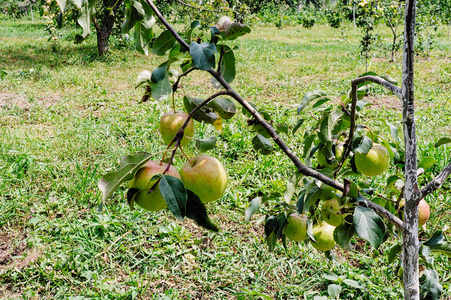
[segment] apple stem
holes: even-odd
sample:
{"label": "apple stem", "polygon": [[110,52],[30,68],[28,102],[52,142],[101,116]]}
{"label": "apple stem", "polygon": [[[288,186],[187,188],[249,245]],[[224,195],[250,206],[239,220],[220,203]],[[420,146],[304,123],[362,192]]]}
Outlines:
{"label": "apple stem", "polygon": [[368,130],[371,134],[371,139],[374,144],[374,136],[373,132],[368,126],[364,125],[363,126],[364,128]]}
{"label": "apple stem", "polygon": [[191,165],[191,166],[195,166],[194,165],[191,161],[187,155],[183,150],[182,147],[179,147],[179,148],[181,152],[185,157],[187,160]]}

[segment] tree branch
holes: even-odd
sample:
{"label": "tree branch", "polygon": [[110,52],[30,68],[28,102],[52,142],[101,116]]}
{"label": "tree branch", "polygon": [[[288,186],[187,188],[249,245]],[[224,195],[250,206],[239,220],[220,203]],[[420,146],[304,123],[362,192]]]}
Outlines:
{"label": "tree branch", "polygon": [[417,193],[415,200],[418,202],[426,196],[438,189],[439,189],[446,180],[451,173],[451,163],[450,163],[429,183],[424,187],[421,189],[419,193]]}
{"label": "tree branch", "polygon": [[[274,129],[252,106],[235,91],[231,87],[221,74],[213,69],[210,69],[208,72],[224,87],[225,91],[218,92],[208,98],[192,110],[184,124],[179,130],[171,144],[178,139],[180,140],[183,136],[183,131],[193,114],[201,107],[205,105],[210,101],[220,95],[228,95],[233,98],[252,115],[255,120],[264,128],[274,141],[293,163],[299,173],[316,179],[340,191],[344,192],[344,185],[319,172],[304,165],[297,156],[284,142],[278,135]],[[389,211],[367,199],[367,206],[375,211],[379,215],[385,218],[399,228],[404,230],[404,223]],[[164,18],[155,6],[150,0],[146,0],[155,12],[158,17],[168,30],[173,34],[177,41],[188,49],[191,47],[181,38]],[[391,90],[397,91],[398,88],[387,81],[381,78],[373,76],[365,76],[355,80],[355,86],[364,81],[371,81],[386,86]]]}

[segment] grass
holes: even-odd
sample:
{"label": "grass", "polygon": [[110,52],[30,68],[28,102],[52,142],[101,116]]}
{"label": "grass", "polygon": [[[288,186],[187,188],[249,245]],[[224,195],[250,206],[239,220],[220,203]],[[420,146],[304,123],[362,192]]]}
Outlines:
{"label": "grass", "polygon": [[[229,173],[229,187],[223,199],[208,206],[211,218],[222,230],[217,234],[205,231],[190,221],[179,222],[166,211],[155,213],[129,209],[125,201],[125,185],[109,200],[104,214],[95,213],[101,195],[96,185],[100,176],[117,168],[120,157],[139,151],[157,152],[163,149],[157,128],[159,118],[169,107],[168,102],[139,104],[143,90],[134,88],[137,75],[144,69],[151,69],[163,61],[160,57],[140,55],[129,47],[114,49],[104,58],[97,57],[94,37],[77,46],[64,38],[74,35],[74,29],[63,29],[63,38],[56,44],[48,43],[42,22],[3,20],[0,25],[0,69],[7,73],[0,82],[0,298],[9,299],[311,299],[315,296],[327,296],[328,285],[335,284],[342,288],[341,299],[400,299],[403,292],[396,279],[396,264],[388,264],[386,254],[395,241],[389,239],[376,253],[358,239],[354,251],[334,250],[337,259],[331,262],[308,245],[289,243],[287,250],[278,245],[272,254],[267,251],[262,227],[257,221],[261,215],[254,216],[252,223],[244,223],[244,209],[253,197],[269,191],[283,191],[286,179],[295,171],[283,154],[261,156],[253,152],[245,117],[241,114],[226,122],[217,148],[209,153],[222,161]],[[238,74],[234,86],[241,95],[270,112],[275,123],[296,124],[296,109],[306,92],[320,88],[337,98],[349,90],[351,80],[364,72],[364,62],[358,55],[359,34],[348,23],[344,40],[338,30],[321,25],[308,30],[298,27],[286,27],[282,31],[272,26],[256,26],[251,34],[235,42],[241,49],[236,53]],[[416,99],[420,157],[432,156],[438,161],[421,180],[427,181],[450,161],[449,147],[432,147],[439,138],[450,134],[450,45],[446,41],[445,29],[441,28],[430,61],[421,56],[416,57]],[[390,136],[387,120],[401,128],[399,108],[394,97],[375,87],[368,98],[376,104],[362,114],[361,119],[375,131]],[[451,205],[448,181],[444,189],[427,198],[434,213],[422,240],[451,221]],[[380,51],[371,61],[371,71],[400,80],[401,68],[400,63],[390,63]],[[206,96],[212,92],[205,75],[195,74],[184,81],[185,91],[194,96]],[[450,298],[449,258],[436,255],[434,263],[444,286],[444,298]],[[294,137],[282,136],[297,152],[307,125]],[[216,134],[211,127],[197,124],[199,138]],[[176,157],[175,166],[180,168],[184,158]],[[186,150],[191,155],[198,153],[192,146]],[[381,35],[389,32],[380,27]]]}

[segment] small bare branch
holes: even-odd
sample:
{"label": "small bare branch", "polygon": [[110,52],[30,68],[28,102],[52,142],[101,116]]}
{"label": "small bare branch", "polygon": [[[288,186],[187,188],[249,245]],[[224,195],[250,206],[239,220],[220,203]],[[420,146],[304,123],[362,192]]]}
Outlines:
{"label": "small bare branch", "polygon": [[450,163],[429,183],[424,187],[423,187],[417,195],[415,199],[418,202],[426,196],[438,189],[439,189],[451,173],[451,163]]}

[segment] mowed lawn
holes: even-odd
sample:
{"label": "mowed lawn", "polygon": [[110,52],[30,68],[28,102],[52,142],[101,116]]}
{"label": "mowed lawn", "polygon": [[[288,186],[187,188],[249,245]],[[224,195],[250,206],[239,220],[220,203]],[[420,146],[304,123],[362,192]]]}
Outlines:
{"label": "mowed lawn", "polygon": [[[126,201],[126,184],[108,200],[104,213],[95,212],[102,195],[96,185],[102,175],[117,168],[121,157],[141,151],[156,153],[165,149],[158,132],[159,117],[171,107],[169,101],[139,103],[145,90],[135,87],[138,74],[144,70],[151,70],[164,61],[163,57],[145,56],[133,51],[132,42],[123,44],[112,38],[112,49],[106,57],[98,58],[94,37],[78,46],[67,40],[75,35],[76,29],[64,29],[62,38],[56,43],[48,42],[44,24],[27,20],[14,21],[0,18],[0,111],[0,299],[312,299],[316,296],[328,296],[328,287],[333,284],[341,287],[340,299],[400,299],[403,292],[397,276],[398,260],[389,265],[387,254],[397,240],[392,237],[376,251],[359,238],[353,250],[334,249],[335,260],[331,260],[305,243],[289,243],[286,250],[279,244],[273,253],[268,252],[260,219],[272,206],[264,206],[249,224],[245,222],[244,212],[250,200],[259,195],[284,190],[287,178],[296,170],[281,152],[268,156],[258,155],[252,148],[247,119],[241,112],[225,122],[221,134],[210,126],[198,123],[196,137],[219,136],[217,147],[207,153],[222,161],[229,175],[228,189],[222,200],[206,205],[211,218],[222,230],[218,233],[206,231],[189,220],[178,221],[167,211],[147,212],[137,208],[131,212]],[[322,89],[338,100],[350,90],[350,80],[365,72],[365,64],[358,47],[361,34],[348,23],[343,31],[319,24],[311,29],[286,26],[282,31],[271,25],[252,27],[252,33],[234,42],[237,47],[237,76],[233,86],[245,98],[271,114],[274,124],[287,124],[291,129],[300,117],[315,118],[307,109],[298,117],[296,110],[307,91]],[[451,137],[451,45],[447,38],[446,28],[439,28],[435,35],[430,59],[418,54],[415,67],[416,114],[420,158],[431,157],[437,161],[420,180],[421,185],[450,162],[449,147],[434,148],[433,144],[443,137]],[[365,99],[373,104],[362,112],[359,122],[390,139],[389,122],[402,129],[400,106],[396,97],[375,86]],[[425,241],[435,230],[445,230],[445,236],[450,237],[451,201],[449,180],[442,190],[427,197],[433,214],[420,238]],[[182,97],[185,93],[194,97],[205,97],[214,92],[208,77],[200,72],[183,81],[183,90],[176,98],[178,108],[183,109]],[[369,70],[381,75],[388,75],[401,82],[401,55],[397,55],[395,64],[388,61],[388,52],[378,49],[370,60]],[[451,298],[450,258],[436,255],[434,262],[444,288],[444,299]],[[306,122],[295,136],[281,135],[295,152],[301,155],[303,135],[314,122]],[[371,183],[382,192],[388,173]],[[388,29],[382,27],[377,30],[386,41],[390,39]],[[200,154],[193,145],[185,150],[191,156]],[[185,158],[177,156],[173,165],[181,168]]]}

